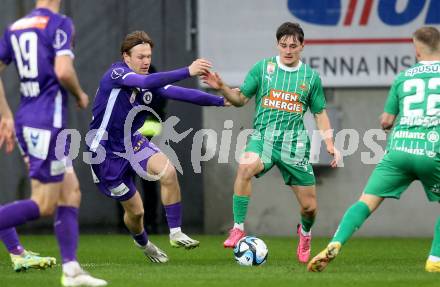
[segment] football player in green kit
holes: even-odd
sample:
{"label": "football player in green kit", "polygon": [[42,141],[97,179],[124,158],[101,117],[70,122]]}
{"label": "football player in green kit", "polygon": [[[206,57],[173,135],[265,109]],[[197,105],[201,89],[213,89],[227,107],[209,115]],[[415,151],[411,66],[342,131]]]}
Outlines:
{"label": "football player in green kit", "polygon": [[[307,267],[309,271],[318,272],[323,271],[326,267],[338,254],[342,246],[363,223],[379,206],[385,198],[392,198],[399,199],[401,195],[414,180],[420,180],[423,185],[428,201],[440,202],[440,113],[440,33],[435,27],[424,27],[417,30],[412,36],[418,63],[400,73],[395,79],[390,90],[381,119],[381,125],[383,129],[390,130],[394,123],[394,128],[389,136],[386,154],[376,167],[371,176],[359,200],[346,211],[333,238],[327,247],[311,260]],[[424,269],[429,272],[440,272],[440,216],[435,226],[432,247]]]}
{"label": "football player in green kit", "polygon": [[[309,162],[310,148],[310,142],[303,121],[304,113],[309,109],[314,114],[317,126],[322,133],[328,151],[331,155],[335,155],[331,128],[326,111],[326,103],[320,77],[317,72],[301,61],[301,53],[304,47],[304,34],[302,29],[298,24],[286,22],[279,27],[276,33],[278,56],[264,59],[256,63],[248,73],[240,89],[232,89],[224,83],[218,74],[212,72],[204,76],[204,82],[213,88],[218,90],[235,106],[239,107],[245,105],[255,96],[256,107],[253,124],[254,133],[249,137],[245,151],[240,161],[234,186],[233,205],[234,225],[224,243],[224,248],[233,248],[239,240],[245,236],[244,224],[251,192],[251,180],[253,176],[260,177],[276,165],[281,172],[285,183],[293,190],[301,207],[301,222],[297,230],[300,239],[297,250],[298,260],[303,263],[307,263],[310,255],[311,239],[311,228],[314,222],[317,209],[314,172]],[[337,161],[336,156],[330,164],[335,168]]]}

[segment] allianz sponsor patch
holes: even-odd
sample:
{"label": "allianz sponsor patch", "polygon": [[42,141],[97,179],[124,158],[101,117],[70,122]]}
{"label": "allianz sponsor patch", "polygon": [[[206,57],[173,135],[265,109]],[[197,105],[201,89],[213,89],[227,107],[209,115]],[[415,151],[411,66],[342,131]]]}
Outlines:
{"label": "allianz sponsor patch", "polygon": [[50,168],[50,172],[51,176],[57,176],[63,174],[65,171],[65,163],[64,161],[54,160],[56,161],[51,161]]}
{"label": "allianz sponsor patch", "polygon": [[129,192],[129,188],[123,183],[121,183],[121,184],[115,187],[111,188],[109,188],[109,192],[110,191],[112,196],[120,197],[120,196],[124,195]]}

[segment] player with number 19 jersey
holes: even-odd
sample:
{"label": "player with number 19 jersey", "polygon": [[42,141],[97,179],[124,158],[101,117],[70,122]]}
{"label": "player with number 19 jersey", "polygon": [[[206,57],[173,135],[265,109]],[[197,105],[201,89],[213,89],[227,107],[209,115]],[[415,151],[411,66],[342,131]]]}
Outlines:
{"label": "player with number 19 jersey", "polygon": [[51,11],[45,8],[36,8],[27,15],[11,24],[5,31],[0,41],[0,60],[7,65],[14,61],[20,80],[20,89],[21,99],[19,107],[15,115],[16,132],[19,145],[25,156],[29,156],[30,164],[30,176],[43,182],[55,182],[63,180],[64,164],[55,158],[55,147],[56,137],[59,131],[67,125],[67,92],[60,84],[55,73],[54,66],[55,56],[68,55],[74,57],[72,50],[72,40],[74,32],[73,24],[70,18]]}

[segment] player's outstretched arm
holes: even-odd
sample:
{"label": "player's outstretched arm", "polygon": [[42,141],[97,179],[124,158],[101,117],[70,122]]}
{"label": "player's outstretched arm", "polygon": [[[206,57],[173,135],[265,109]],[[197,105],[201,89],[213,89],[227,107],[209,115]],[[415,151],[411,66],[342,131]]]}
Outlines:
{"label": "player's outstretched arm", "polygon": [[59,55],[61,56],[56,56],[55,61],[55,73],[58,79],[62,86],[68,90],[76,98],[78,107],[83,108],[83,109],[87,107],[89,103],[89,99],[87,94],[83,91],[80,85],[73,63],[73,59],[68,55]]}
{"label": "player's outstretched arm", "polygon": [[195,89],[182,88],[177,86],[168,85],[164,87],[152,91],[155,94],[157,94],[166,98],[176,100],[187,102],[203,106],[230,106],[230,104],[225,98],[214,95]]}
{"label": "player's outstretched arm", "polygon": [[124,75],[120,80],[120,84],[127,87],[134,87],[146,89],[157,89],[176,82],[190,77],[204,74],[208,72],[209,68],[211,68],[211,64],[209,61],[202,59],[196,59],[190,66],[170,71],[153,73],[154,74],[146,75],[138,74],[134,72],[130,72]]}
{"label": "player's outstretched arm", "polygon": [[[2,79],[0,77],[0,150],[5,143],[6,148],[6,152],[9,153],[13,150],[15,143],[15,132],[13,115],[9,106],[5,95],[5,91],[3,85]],[[4,63],[0,61],[0,75],[6,67]]]}
{"label": "player's outstretched arm", "polygon": [[340,152],[334,147],[333,136],[333,130],[331,127],[329,119],[326,111],[325,109],[318,113],[314,114],[315,121],[317,126],[326,145],[327,151],[329,154],[333,156],[333,160],[330,162],[331,167],[337,167],[337,165],[341,158]]}
{"label": "player's outstretched arm", "polygon": [[226,85],[221,78],[218,73],[214,73],[209,71],[209,72],[205,74],[201,77],[204,83],[205,83],[215,90],[219,90],[226,99],[234,106],[239,107],[244,105],[250,100],[241,93],[239,89],[233,89]]}

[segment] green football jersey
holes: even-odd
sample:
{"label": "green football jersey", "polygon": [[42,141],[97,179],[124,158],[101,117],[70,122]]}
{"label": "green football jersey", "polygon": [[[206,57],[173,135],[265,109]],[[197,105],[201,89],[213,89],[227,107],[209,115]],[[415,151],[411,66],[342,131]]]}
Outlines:
{"label": "green football jersey", "polygon": [[433,157],[439,152],[440,126],[439,127],[440,115],[440,61],[421,62],[401,72],[395,79],[390,90],[385,106],[384,112],[391,114],[397,115],[394,128],[389,138],[387,149],[402,151],[417,155]]}
{"label": "green football jersey", "polygon": [[297,67],[288,67],[282,64],[278,56],[265,59],[256,63],[248,73],[240,89],[244,96],[251,98],[255,96],[256,105],[253,126],[260,137],[271,138],[275,142],[282,142],[283,140],[294,141],[306,134],[303,119],[304,114],[309,108],[312,113],[320,113],[326,106],[326,102],[319,74],[307,65],[301,62]]}

